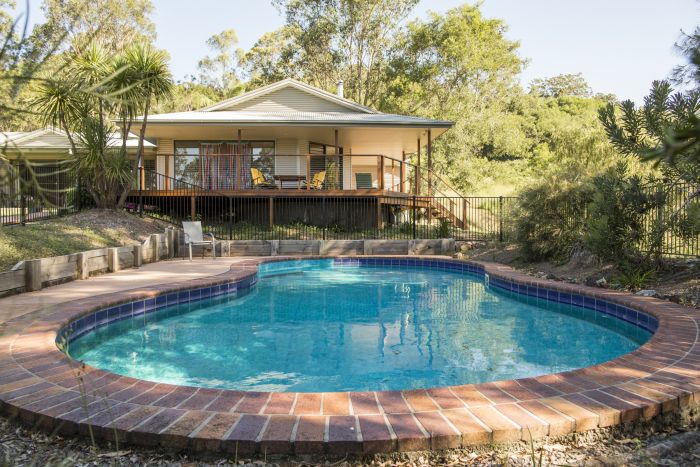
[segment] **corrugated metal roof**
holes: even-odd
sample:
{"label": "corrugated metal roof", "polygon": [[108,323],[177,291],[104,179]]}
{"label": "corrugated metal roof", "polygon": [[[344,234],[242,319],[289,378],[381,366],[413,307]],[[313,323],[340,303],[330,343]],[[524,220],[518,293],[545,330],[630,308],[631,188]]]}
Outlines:
{"label": "corrugated metal roof", "polygon": [[192,111],[184,112],[151,115],[148,119],[148,124],[182,124],[186,123],[195,124],[217,123],[246,124],[299,124],[322,125],[336,125],[340,123],[348,125],[387,126],[444,127],[451,127],[454,123],[450,121],[428,119],[417,117],[392,114],[375,113],[339,112],[257,112],[235,111]]}
{"label": "corrugated metal roof", "polygon": [[[65,133],[61,130],[50,128],[45,128],[28,132],[0,132],[0,144],[7,145],[8,149],[31,149],[40,150],[63,149],[70,149],[70,143]],[[130,132],[126,144],[127,148],[134,149],[138,147],[138,136]],[[115,133],[108,143],[109,146],[120,146],[122,142],[120,133]],[[145,140],[144,145],[145,148],[156,148],[155,144]]]}

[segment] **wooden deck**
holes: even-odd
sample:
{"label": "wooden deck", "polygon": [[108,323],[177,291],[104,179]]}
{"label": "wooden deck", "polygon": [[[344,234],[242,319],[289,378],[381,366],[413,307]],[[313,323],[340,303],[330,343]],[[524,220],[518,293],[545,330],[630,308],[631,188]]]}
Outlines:
{"label": "wooden deck", "polygon": [[141,195],[151,197],[201,197],[216,196],[220,195],[228,197],[241,198],[275,198],[282,197],[286,198],[290,197],[311,198],[327,197],[342,198],[355,198],[362,197],[411,199],[414,195],[397,191],[374,189],[340,190],[318,190],[296,189],[271,189],[227,190],[204,190],[180,189],[148,190],[132,190],[129,196],[137,196]]}

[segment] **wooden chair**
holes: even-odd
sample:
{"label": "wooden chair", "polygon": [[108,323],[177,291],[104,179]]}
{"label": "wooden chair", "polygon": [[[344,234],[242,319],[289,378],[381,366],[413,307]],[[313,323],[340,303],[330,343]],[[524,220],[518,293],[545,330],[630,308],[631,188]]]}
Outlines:
{"label": "wooden chair", "polygon": [[311,183],[309,184],[309,188],[312,189],[323,189],[326,177],[326,170],[318,172],[313,176]]}
{"label": "wooden chair", "polygon": [[[211,237],[211,240],[205,240],[200,221],[191,222],[183,221],[182,225],[184,233],[184,242],[187,247],[188,245],[189,253],[189,260],[192,261],[192,245],[203,245],[201,246],[211,245],[213,258],[216,259],[216,240],[213,234],[207,233],[206,235]],[[202,250],[202,257],[204,257],[204,247]]]}
{"label": "wooden chair", "polygon": [[274,181],[268,179],[263,172],[256,168],[251,167],[250,169],[253,188],[275,188],[276,190],[277,186]]}

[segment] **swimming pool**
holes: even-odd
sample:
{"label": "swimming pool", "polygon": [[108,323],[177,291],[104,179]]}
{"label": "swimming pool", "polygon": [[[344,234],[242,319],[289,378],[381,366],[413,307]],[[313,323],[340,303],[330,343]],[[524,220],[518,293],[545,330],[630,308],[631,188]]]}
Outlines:
{"label": "swimming pool", "polygon": [[380,260],[372,261],[322,259],[277,262],[260,265],[257,284],[213,297],[165,306],[150,313],[130,314],[125,320],[112,320],[70,341],[69,355],[98,368],[144,380],[183,385],[251,391],[293,391],[298,392],[392,390],[448,386],[527,377],[569,370],[605,362],[635,349],[651,337],[649,330],[606,313],[581,305],[517,293],[489,281],[475,270],[458,270],[436,267],[434,262],[404,262],[399,268]]}

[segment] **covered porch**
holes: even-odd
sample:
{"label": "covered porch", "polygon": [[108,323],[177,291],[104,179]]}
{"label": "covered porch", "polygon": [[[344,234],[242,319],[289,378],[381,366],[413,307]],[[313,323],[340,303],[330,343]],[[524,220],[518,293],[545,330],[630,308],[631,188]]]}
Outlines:
{"label": "covered porch", "polygon": [[262,189],[272,197],[274,191],[290,194],[294,192],[313,196],[311,192],[341,192],[346,195],[353,191],[363,194],[370,192],[420,195],[429,193],[432,182],[432,140],[445,130],[426,128],[389,128],[315,125],[260,126],[206,125],[161,125],[149,122],[148,137],[157,141],[158,150],[154,157],[145,161],[139,188],[154,194],[185,187],[195,186],[228,194],[260,196]]}

